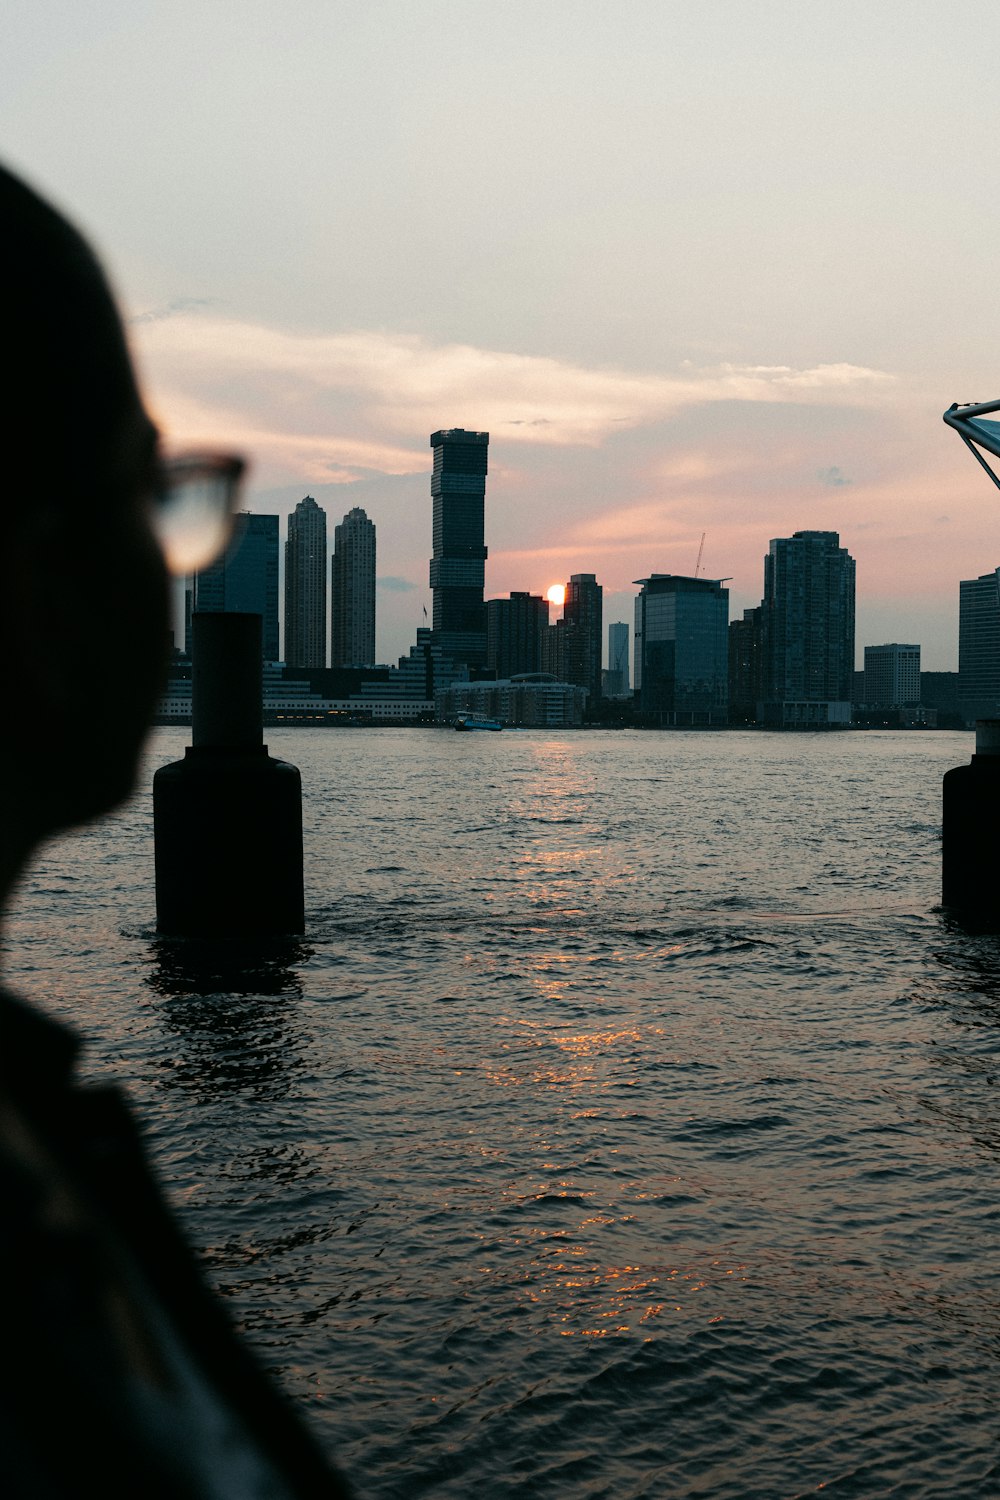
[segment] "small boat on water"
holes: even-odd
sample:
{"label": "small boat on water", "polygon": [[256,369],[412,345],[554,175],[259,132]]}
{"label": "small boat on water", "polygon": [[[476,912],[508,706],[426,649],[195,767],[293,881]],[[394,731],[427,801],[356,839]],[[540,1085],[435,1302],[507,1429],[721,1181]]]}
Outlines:
{"label": "small boat on water", "polygon": [[455,719],[454,728],[458,731],[501,731],[503,727],[502,723],[497,719],[471,714],[461,714]]}

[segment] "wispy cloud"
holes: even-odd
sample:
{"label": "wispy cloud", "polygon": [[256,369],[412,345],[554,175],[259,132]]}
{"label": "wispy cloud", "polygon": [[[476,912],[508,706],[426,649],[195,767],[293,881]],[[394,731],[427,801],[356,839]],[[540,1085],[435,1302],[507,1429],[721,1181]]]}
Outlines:
{"label": "wispy cloud", "polygon": [[272,479],[287,477],[314,483],[350,483],[369,473],[404,475],[423,473],[429,466],[424,450],[417,452],[351,430],[352,423],[344,421],[338,434],[297,430],[298,422],[281,428],[269,425],[279,417],[279,411],[257,410],[234,397],[231,405],[208,394],[203,398],[154,383],[153,413],[172,441],[182,445],[210,444],[236,447],[251,455],[258,469],[263,467]]}
{"label": "wispy cloud", "polygon": [[129,326],[133,326],[159,322],[208,307],[219,306],[221,299],[186,297],[176,299],[136,314],[126,320]]}
{"label": "wispy cloud", "polygon": [[817,476],[822,483],[833,488],[848,486],[854,481],[843,473],[839,466],[832,465],[825,468],[820,469]]}
{"label": "wispy cloud", "polygon": [[417,589],[418,585],[410,580],[397,575],[384,575],[377,578],[376,585],[378,589],[390,592],[409,592]]}
{"label": "wispy cloud", "polygon": [[[719,365],[664,374],[585,366],[551,358],[452,344],[435,345],[417,336],[370,331],[323,335],[299,334],[186,310],[136,323],[132,329],[158,404],[173,431],[202,438],[205,427],[232,432],[282,467],[297,463],[303,478],[349,479],[364,471],[411,473],[426,469],[425,435],[443,421],[503,433],[510,443],[595,447],[615,432],[659,422],[687,407],[718,402],[776,402],[821,405],[857,403],[887,390],[893,377],[881,371],[844,363],[798,369],[782,365]],[[405,436],[415,447],[401,447],[393,440]]]}

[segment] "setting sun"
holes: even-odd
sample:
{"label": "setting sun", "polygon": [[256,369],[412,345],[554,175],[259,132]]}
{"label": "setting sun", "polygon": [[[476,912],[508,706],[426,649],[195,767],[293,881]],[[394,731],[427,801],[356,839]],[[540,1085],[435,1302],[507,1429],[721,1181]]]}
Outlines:
{"label": "setting sun", "polygon": [[549,602],[559,608],[563,606],[565,601],[565,585],[557,583],[550,586],[547,591],[546,597]]}

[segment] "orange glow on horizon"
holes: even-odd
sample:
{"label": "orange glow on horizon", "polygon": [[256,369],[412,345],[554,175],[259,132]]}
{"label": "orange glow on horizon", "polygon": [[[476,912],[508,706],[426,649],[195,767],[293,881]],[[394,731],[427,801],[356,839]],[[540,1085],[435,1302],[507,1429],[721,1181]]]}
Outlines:
{"label": "orange glow on horizon", "polygon": [[565,602],[565,585],[557,583],[550,586],[547,591],[546,596],[547,600],[558,608],[561,608]]}

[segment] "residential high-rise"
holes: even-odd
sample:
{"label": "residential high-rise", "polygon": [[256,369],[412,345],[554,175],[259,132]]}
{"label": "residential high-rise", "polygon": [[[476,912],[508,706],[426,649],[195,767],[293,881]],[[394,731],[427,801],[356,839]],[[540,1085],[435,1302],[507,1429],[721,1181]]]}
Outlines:
{"label": "residential high-rise", "polygon": [[720,581],[676,575],[655,574],[638,581],[642,589],[635,602],[634,683],[642,713],[661,726],[721,726],[727,723],[728,673],[728,618],[729,594]]}
{"label": "residential high-rise", "polygon": [[743,619],[732,621],[729,626],[729,720],[730,726],[755,724],[757,720],[758,707],[763,701],[763,647],[761,623],[762,607],[744,609]]}
{"label": "residential high-rise", "polygon": [[608,625],[608,651],[609,667],[603,678],[603,689],[606,696],[626,696],[630,690],[629,646],[629,625],[625,622],[615,622]]}
{"label": "residential high-rise", "polygon": [[603,590],[593,573],[572,574],[566,589],[563,611],[564,681],[587,688],[590,708],[600,699],[603,632],[602,625],[602,606]]}
{"label": "residential high-rise", "polygon": [[487,667],[495,670],[498,679],[506,679],[516,674],[537,673],[542,670],[541,657],[543,632],[548,624],[549,608],[547,599],[525,592],[512,592],[508,599],[499,598],[486,601]]}
{"label": "residential high-rise", "polygon": [[960,581],[959,628],[959,696],[960,710],[966,723],[974,723],[976,719],[1000,716],[1000,567],[975,579]]}
{"label": "residential high-rise", "polygon": [[429,437],[434,459],[431,486],[433,505],[433,554],[430,564],[430,583],[433,593],[433,627],[435,639],[449,658],[472,665],[484,665],[486,658],[486,619],[484,601],[486,547],[484,541],[484,512],[489,434],[457,428],[437,431]]}
{"label": "residential high-rise", "polygon": [[222,557],[205,569],[193,575],[185,599],[186,651],[190,654],[192,640],[189,615],[194,611],[216,611],[258,613],[262,616],[262,654],[265,661],[279,661],[279,519],[277,515],[243,512],[236,517],[232,540]]}
{"label": "residential high-rise", "polygon": [[865,704],[881,707],[916,707],[921,700],[920,645],[891,643],[864,647],[863,697]]}
{"label": "residential high-rise", "polygon": [[541,671],[563,682],[567,681],[567,664],[565,620],[561,617],[544,627],[542,633],[541,660]]}
{"label": "residential high-rise", "polygon": [[288,531],[285,552],[285,625],[284,658],[287,665],[295,667],[323,668],[326,658],[326,513],[311,496],[305,496],[288,517]]}
{"label": "residential high-rise", "polygon": [[335,528],[333,557],[331,563],[331,667],[374,665],[375,659],[376,555],[376,527],[362,508],[354,507]]}
{"label": "residential high-rise", "polygon": [[835,531],[796,531],[791,538],[772,539],[765,567],[761,621],[764,691],[763,722],[777,726],[850,724],[855,651],[855,564]]}

